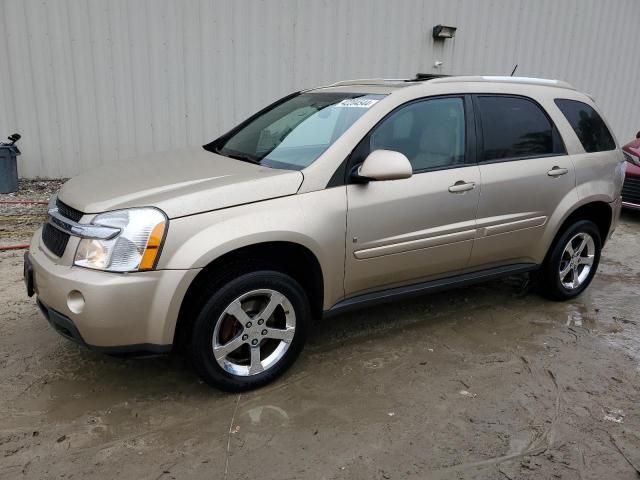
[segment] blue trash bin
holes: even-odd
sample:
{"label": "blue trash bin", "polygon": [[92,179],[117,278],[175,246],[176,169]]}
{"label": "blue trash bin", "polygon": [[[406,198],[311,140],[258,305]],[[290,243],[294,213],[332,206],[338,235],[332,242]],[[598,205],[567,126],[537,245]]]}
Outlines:
{"label": "blue trash bin", "polygon": [[15,144],[20,138],[20,134],[14,134],[9,137],[10,143],[0,143],[0,193],[9,193],[16,192],[18,189],[17,157],[21,152]]}

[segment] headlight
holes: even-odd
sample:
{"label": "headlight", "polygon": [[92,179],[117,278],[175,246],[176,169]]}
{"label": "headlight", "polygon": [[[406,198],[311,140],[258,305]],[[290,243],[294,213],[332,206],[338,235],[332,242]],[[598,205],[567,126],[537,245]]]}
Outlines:
{"label": "headlight", "polygon": [[121,232],[115,238],[108,240],[89,239],[85,238],[80,241],[75,256],[74,265],[95,269],[118,272],[123,272],[151,270],[155,267],[168,222],[166,217],[160,210],[153,208],[135,208],[133,209],[119,210],[97,215],[91,223],[94,224],[119,228]]}

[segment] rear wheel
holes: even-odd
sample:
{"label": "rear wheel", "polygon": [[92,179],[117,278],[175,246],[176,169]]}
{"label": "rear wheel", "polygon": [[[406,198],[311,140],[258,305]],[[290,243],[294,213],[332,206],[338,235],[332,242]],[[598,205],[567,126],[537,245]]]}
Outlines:
{"label": "rear wheel", "polygon": [[543,292],[552,299],[563,300],[574,298],[583,292],[591,282],[597,270],[600,258],[602,245],[599,230],[593,222],[586,220],[577,222],[568,228],[557,240],[553,246],[542,269],[540,281]]}
{"label": "rear wheel", "polygon": [[304,346],[310,315],[309,304],[305,293],[298,283],[287,275],[274,271],[258,271],[242,274],[214,291],[204,304],[193,326],[189,352],[195,369],[208,384],[229,391],[243,391],[261,386],[273,380],[285,371],[295,360]]}

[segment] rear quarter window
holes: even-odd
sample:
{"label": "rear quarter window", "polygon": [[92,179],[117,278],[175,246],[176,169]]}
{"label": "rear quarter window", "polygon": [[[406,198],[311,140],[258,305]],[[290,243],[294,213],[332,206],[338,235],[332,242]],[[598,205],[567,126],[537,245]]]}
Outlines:
{"label": "rear quarter window", "polygon": [[591,106],[579,101],[567,99],[555,99],[556,104],[568,121],[578,137],[585,151],[589,153],[614,150],[616,147],[615,142],[611,134],[606,125],[600,116]]}

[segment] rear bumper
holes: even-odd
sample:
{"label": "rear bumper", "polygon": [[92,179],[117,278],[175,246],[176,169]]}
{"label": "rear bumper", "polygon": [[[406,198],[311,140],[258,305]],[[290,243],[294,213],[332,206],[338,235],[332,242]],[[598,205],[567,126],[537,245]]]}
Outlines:
{"label": "rear bumper", "polygon": [[121,274],[104,272],[60,264],[64,260],[52,255],[40,241],[40,229],[33,237],[28,257],[33,271],[33,286],[42,312],[53,327],[66,338],[96,350],[118,353],[145,351],[157,353],[169,350],[173,341],[176,323],[180,307],[186,291],[199,270],[162,270]]}
{"label": "rear bumper", "polygon": [[623,199],[619,198],[610,204],[612,211],[612,216],[611,225],[607,237],[603,241],[603,245],[607,243],[612,236],[619,224],[620,217],[622,208],[622,200]]}

